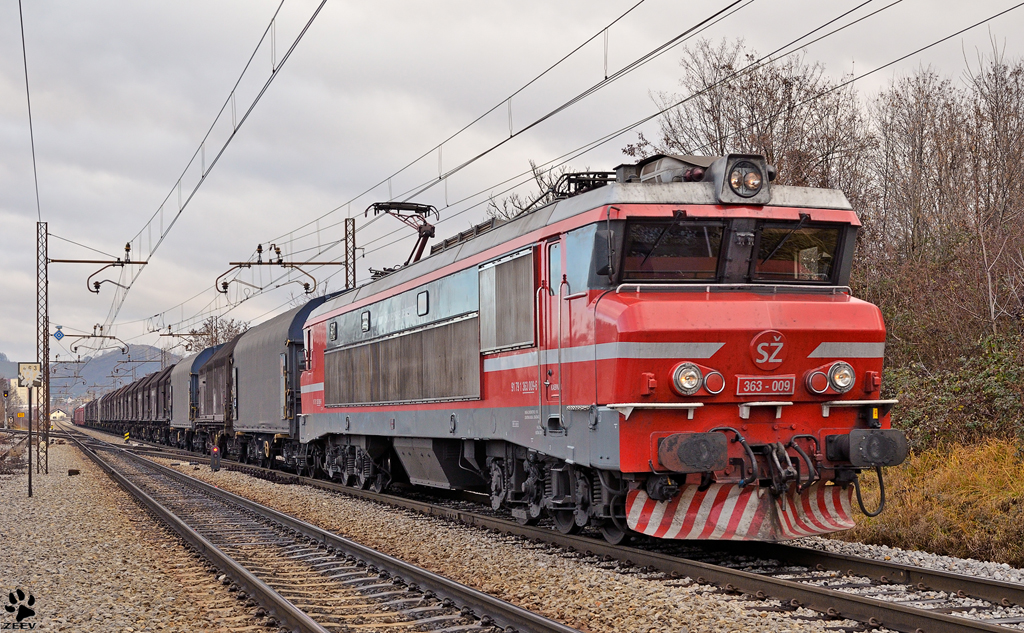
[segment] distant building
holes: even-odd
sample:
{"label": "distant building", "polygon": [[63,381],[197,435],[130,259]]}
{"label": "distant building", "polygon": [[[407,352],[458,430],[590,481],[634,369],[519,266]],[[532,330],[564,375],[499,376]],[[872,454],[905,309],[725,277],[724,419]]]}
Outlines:
{"label": "distant building", "polygon": [[8,401],[9,406],[17,399],[22,406],[27,405],[28,395],[28,388],[19,387],[17,378],[11,379],[4,379],[0,382],[4,382],[4,389],[9,390],[10,394]]}
{"label": "distant building", "polygon": [[69,416],[64,410],[60,409],[56,409],[50,413],[50,417],[51,421],[62,421],[67,420]]}

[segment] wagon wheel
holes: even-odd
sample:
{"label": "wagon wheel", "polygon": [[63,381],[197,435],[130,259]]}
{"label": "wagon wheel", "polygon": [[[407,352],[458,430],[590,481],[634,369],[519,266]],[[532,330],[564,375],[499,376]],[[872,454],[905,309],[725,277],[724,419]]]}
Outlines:
{"label": "wagon wheel", "polygon": [[270,440],[264,440],[262,444],[262,448],[259,459],[259,465],[264,468],[271,469],[273,464],[271,445]]}
{"label": "wagon wheel", "polygon": [[575,510],[557,510],[549,512],[552,518],[558,531],[564,534],[577,534],[582,530],[581,526],[577,525],[575,514]]}
{"label": "wagon wheel", "polygon": [[605,540],[614,545],[618,545],[626,541],[629,537],[629,530],[621,528],[608,518],[598,527]]}

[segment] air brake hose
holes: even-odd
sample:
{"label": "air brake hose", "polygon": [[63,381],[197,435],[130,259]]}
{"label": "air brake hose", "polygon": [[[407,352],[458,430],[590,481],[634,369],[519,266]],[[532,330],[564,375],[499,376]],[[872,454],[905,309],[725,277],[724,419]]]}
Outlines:
{"label": "air brake hose", "polygon": [[875,469],[878,479],[880,491],[880,499],[878,507],[874,512],[869,512],[865,507],[862,498],[859,480],[859,476],[855,476],[853,481],[855,488],[857,500],[861,510],[867,517],[875,517],[883,512],[885,505],[885,487],[881,467],[876,466]]}
{"label": "air brake hose", "polygon": [[808,481],[804,484],[798,485],[798,492],[802,492],[807,489],[817,481],[820,477],[820,476],[808,454],[796,443],[794,438],[789,442],[788,447],[792,447],[806,464],[808,468]]}
{"label": "air brake hose", "polygon": [[758,465],[754,453],[740,432],[733,428],[726,426],[712,428],[709,432],[725,431],[735,433],[735,438],[731,441],[740,443],[751,462],[752,473],[749,479],[745,477],[740,480],[737,484],[739,488],[743,488],[747,485],[758,481],[760,477]]}

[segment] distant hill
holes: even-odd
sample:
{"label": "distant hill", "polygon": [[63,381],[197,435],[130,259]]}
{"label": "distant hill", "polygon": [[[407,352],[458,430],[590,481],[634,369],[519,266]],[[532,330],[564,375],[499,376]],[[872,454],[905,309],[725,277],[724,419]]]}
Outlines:
{"label": "distant hill", "polygon": [[18,373],[17,368],[17,363],[9,360],[5,353],[0,353],[0,378],[16,378]]}
{"label": "distant hill", "polygon": [[63,385],[72,397],[81,397],[91,393],[99,395],[113,389],[115,384],[121,386],[133,381],[133,369],[135,379],[141,378],[178,362],[181,357],[148,345],[130,345],[127,354],[122,354],[118,351],[113,351],[96,356],[83,358],[81,363],[64,363],[50,364],[58,368],[51,379],[51,390],[55,395]]}

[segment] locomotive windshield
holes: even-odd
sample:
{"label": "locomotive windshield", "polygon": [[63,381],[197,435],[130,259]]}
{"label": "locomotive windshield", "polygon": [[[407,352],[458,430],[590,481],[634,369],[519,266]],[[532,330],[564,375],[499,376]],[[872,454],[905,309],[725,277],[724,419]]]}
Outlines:
{"label": "locomotive windshield", "polygon": [[[636,219],[625,223],[621,282],[684,282],[828,284],[833,283],[839,266],[839,251],[849,226],[844,224],[809,224],[806,219],[787,222],[757,221],[751,218],[736,218],[728,220],[692,220],[678,213],[674,218]],[[725,235],[735,236],[730,242]]]}
{"label": "locomotive windshield", "polygon": [[752,274],[752,279],[758,281],[793,281],[826,282],[831,279],[839,237],[839,228],[805,227],[798,223],[776,225],[763,225],[759,233],[759,245],[757,251],[757,258]]}
{"label": "locomotive windshield", "polygon": [[625,280],[640,281],[696,280],[716,280],[719,255],[724,227],[723,223],[683,223],[676,219],[655,222],[647,221],[630,223],[627,228],[623,271]]}

